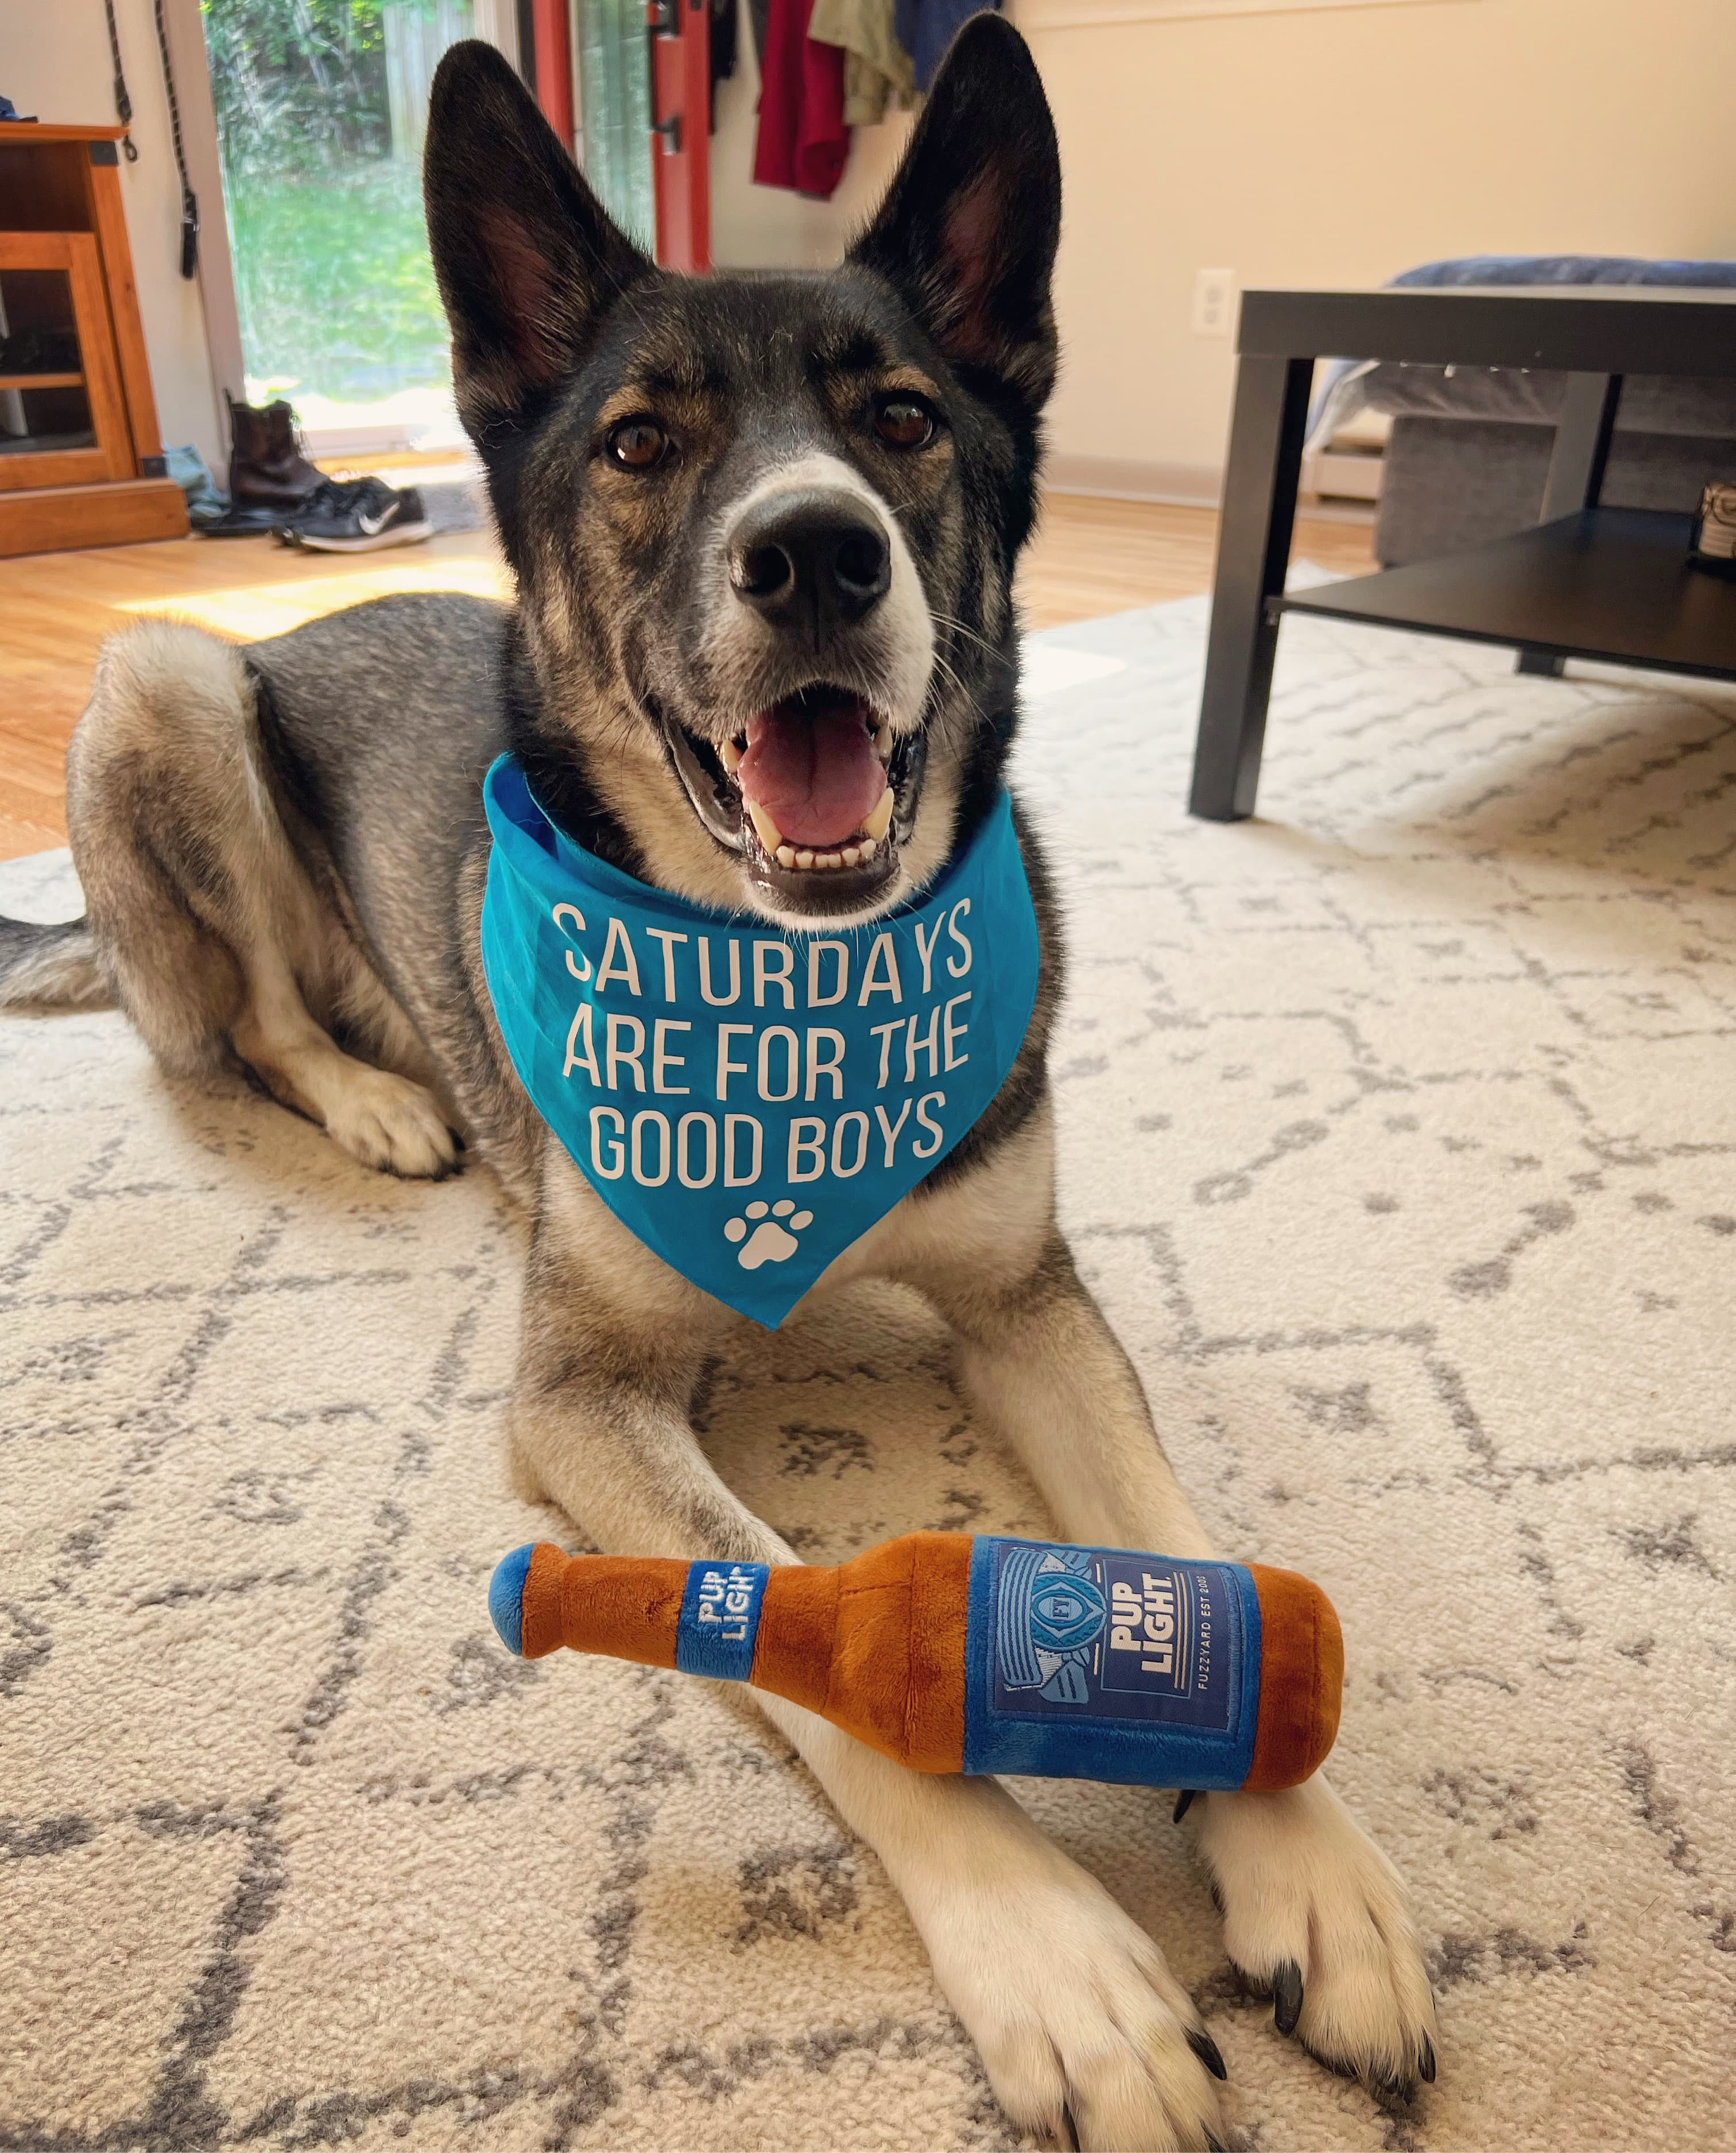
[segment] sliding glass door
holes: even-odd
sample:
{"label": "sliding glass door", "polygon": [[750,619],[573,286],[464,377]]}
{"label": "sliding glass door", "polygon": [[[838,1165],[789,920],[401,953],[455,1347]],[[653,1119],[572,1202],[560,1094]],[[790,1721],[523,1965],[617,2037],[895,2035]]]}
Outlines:
{"label": "sliding glass door", "polygon": [[[210,67],[247,400],[288,399],[318,443],[338,450],[456,445],[461,436],[451,397],[447,336],[422,226],[420,173],[431,81],[441,55],[456,39],[481,35],[517,61],[517,0],[198,0]],[[651,89],[644,0],[569,0],[578,79],[582,161],[609,211],[648,250],[654,242]]]}
{"label": "sliding glass door", "polygon": [[588,180],[622,229],[649,252],[655,244],[655,216],[652,180],[651,81],[644,0],[578,0],[583,160]]}
{"label": "sliding glass door", "polygon": [[248,400],[290,399],[309,431],[377,446],[457,440],[448,375],[447,333],[425,245],[419,170],[433,72],[446,47],[481,28],[474,0],[201,0],[216,119]]}

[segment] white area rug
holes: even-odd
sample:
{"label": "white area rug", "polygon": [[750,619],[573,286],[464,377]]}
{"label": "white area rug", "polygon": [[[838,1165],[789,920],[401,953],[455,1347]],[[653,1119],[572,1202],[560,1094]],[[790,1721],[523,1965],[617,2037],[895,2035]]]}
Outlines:
{"label": "white area rug", "polygon": [[[1160,1794],[1026,1783],[1042,1820],[1150,1928],[1200,2001],[1260,2148],[1684,2148],[1736,2142],[1733,1577],[1736,1573],[1736,700],[1693,683],[1517,679],[1502,654],[1303,622],[1285,627],[1260,823],[1215,828],[1184,816],[1204,608],[1192,603],[1049,636],[1022,761],[1069,893],[1073,982],[1057,1061],[1067,1222],[1221,1545],[1315,1575],[1341,1611],[1351,1667],[1335,1776],[1411,1881],[1442,1999],[1441,2081],[1402,2116],[1320,2071],[1235,1991],[1207,1892]],[[159,1079],[118,1017],[0,1021],[0,2145],[993,2148],[1009,2135],[883,1875],[756,1718],[675,1677],[570,1658],[523,1667],[496,1648],[482,1594],[498,1555],[558,1523],[506,1494],[495,1439],[512,1355],[518,1243],[486,1177],[430,1189],[369,1177],[301,1122],[250,1096],[201,1097]],[[1043,1531],[1031,1490],[960,1409],[939,1332],[907,1299],[863,1291],[718,1367],[700,1415],[724,1473],[816,1560],[913,1525]],[[0,876],[0,900],[56,894],[29,862]]]}

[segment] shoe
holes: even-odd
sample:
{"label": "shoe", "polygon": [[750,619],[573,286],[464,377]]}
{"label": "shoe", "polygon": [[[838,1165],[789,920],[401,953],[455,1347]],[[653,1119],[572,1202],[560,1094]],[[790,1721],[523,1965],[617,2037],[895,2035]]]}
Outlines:
{"label": "shoe", "polygon": [[312,550],[337,552],[360,552],[420,542],[433,536],[433,526],[415,488],[395,491],[378,478],[370,476],[348,481],[324,480],[305,506],[289,517],[279,519],[275,529],[281,542]]}
{"label": "shoe", "polygon": [[281,399],[261,408],[229,399],[232,445],[229,470],[229,495],[236,510],[259,508],[289,516],[303,506],[323,482],[323,475],[302,453],[293,408]]}
{"label": "shoe", "polygon": [[219,538],[263,536],[275,530],[280,512],[262,507],[239,507],[231,505],[210,521],[194,519],[190,510],[190,519],[196,532],[201,537]]}

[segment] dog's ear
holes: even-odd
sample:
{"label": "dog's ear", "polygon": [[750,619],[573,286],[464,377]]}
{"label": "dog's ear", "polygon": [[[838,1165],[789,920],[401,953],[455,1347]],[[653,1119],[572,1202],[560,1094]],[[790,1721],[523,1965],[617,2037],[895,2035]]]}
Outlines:
{"label": "dog's ear", "polygon": [[513,70],[493,46],[468,39],[451,46],[441,59],[433,81],[424,162],[424,195],[430,252],[451,331],[455,389],[461,417],[479,443],[501,424],[522,421],[577,364],[599,316],[622,291],[652,270],[648,259],[612,222]]}
{"label": "dog's ear", "polygon": [[965,23],[948,52],[885,201],[848,257],[889,281],[910,305],[962,379],[1007,390],[1035,416],[1053,387],[1057,357],[1050,282],[1061,226],[1061,176],[1056,135],[1040,79],[1023,38],[1000,16],[980,13]]}

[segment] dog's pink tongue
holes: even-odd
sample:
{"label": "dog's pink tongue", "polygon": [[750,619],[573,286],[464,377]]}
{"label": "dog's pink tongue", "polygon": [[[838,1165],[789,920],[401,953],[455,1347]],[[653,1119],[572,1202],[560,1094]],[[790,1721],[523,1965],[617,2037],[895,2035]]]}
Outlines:
{"label": "dog's pink tongue", "polygon": [[747,725],[747,746],[736,774],[744,797],[764,807],[787,840],[807,847],[838,844],[852,836],[878,801],[886,784],[885,774],[867,727],[865,706],[853,703],[837,711],[815,715],[776,710],[760,714]]}

